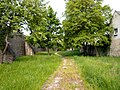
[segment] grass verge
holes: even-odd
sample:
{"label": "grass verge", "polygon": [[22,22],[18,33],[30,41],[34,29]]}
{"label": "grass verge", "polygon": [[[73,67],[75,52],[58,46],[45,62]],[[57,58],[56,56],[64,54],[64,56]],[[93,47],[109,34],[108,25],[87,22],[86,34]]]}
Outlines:
{"label": "grass verge", "polygon": [[88,85],[88,90],[120,90],[120,57],[81,57],[75,56],[74,59],[76,63],[78,66],[79,72],[80,72],[82,76],[85,80],[87,84],[85,85]]}
{"label": "grass verge", "polygon": [[38,55],[34,56],[26,56],[18,58],[18,59],[11,64],[4,64],[0,65],[0,90],[40,90],[44,84],[45,82],[49,77],[56,69],[60,65],[61,59],[60,61],[60,57],[53,55],[49,56],[45,55]]}

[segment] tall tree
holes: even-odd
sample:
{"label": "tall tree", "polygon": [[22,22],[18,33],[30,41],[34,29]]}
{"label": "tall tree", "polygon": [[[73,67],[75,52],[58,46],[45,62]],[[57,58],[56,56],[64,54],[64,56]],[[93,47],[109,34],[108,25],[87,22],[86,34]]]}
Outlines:
{"label": "tall tree", "polygon": [[38,43],[39,43],[40,40],[45,39],[45,35],[44,35],[43,31],[46,30],[46,23],[47,25],[46,20],[46,7],[45,5],[47,4],[43,4],[43,1],[45,0],[23,0],[21,4],[22,7],[24,7],[24,16],[25,22],[24,22],[27,26],[27,30],[31,31],[30,32],[30,36],[27,36],[27,41],[34,45]]}
{"label": "tall tree", "polygon": [[67,47],[69,44],[69,47],[73,46],[74,47],[78,47],[90,45],[97,47],[95,46],[104,46],[105,44],[110,45],[110,39],[109,35],[112,29],[111,28],[109,25],[111,17],[112,17],[111,12],[111,11],[110,7],[106,5],[104,7],[102,4],[102,0],[69,0],[66,3],[66,9],[65,14],[66,18],[63,22],[63,26],[65,33],[65,42],[67,42]]}
{"label": "tall tree", "polygon": [[[28,37],[28,39],[30,42],[34,42],[34,45],[37,44],[41,47],[44,48],[42,47],[47,47],[48,53],[49,54],[50,54],[49,51],[49,49],[54,48],[56,46],[61,45],[61,32],[62,34],[60,24],[59,18],[58,20],[56,16],[56,12],[54,12],[52,8],[49,6],[47,10],[46,8],[46,10],[43,15],[45,15],[41,18],[43,19],[35,19],[39,22],[40,26],[39,24],[37,29],[35,25],[35,27],[31,35],[31,36]],[[41,23],[43,24],[40,24]]]}
{"label": "tall tree", "polygon": [[[16,0],[0,0],[0,50],[2,50],[2,56],[4,55],[7,49],[9,44],[8,40],[9,36],[14,32],[12,31],[17,31],[19,30],[21,25],[19,24],[21,23],[23,19],[21,17],[23,16],[21,12],[21,7],[19,6],[19,2]],[[1,63],[2,63],[2,59],[0,62]]]}
{"label": "tall tree", "polygon": [[44,42],[47,44],[45,46],[47,47],[48,51],[49,54],[49,49],[55,47],[53,46],[57,46],[57,44],[61,44],[61,38],[60,40],[61,35],[60,31],[61,32],[60,22],[59,19],[57,19],[56,15],[57,13],[53,11],[53,9],[49,6],[47,10],[47,26],[45,32],[44,31],[46,38],[46,40]]}

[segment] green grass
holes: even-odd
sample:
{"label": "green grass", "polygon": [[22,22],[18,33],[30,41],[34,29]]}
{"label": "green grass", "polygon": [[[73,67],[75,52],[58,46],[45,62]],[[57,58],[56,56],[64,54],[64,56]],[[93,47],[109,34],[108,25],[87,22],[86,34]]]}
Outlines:
{"label": "green grass", "polygon": [[81,57],[75,56],[74,59],[75,61],[78,66],[79,71],[81,75],[84,79],[86,83],[87,86],[88,84],[88,90],[120,90],[120,57]]}
{"label": "green grass", "polygon": [[57,53],[63,56],[79,56],[80,54],[79,50],[76,50],[72,51],[60,51]]}
{"label": "green grass", "polygon": [[[80,50],[75,50],[71,51],[56,51],[58,52],[54,51],[50,51],[50,55],[55,55],[55,53],[57,53],[62,56],[80,56],[81,55],[79,51]],[[44,51],[42,52],[38,52],[35,54],[40,55],[48,55],[48,52]]]}
{"label": "green grass", "polygon": [[[47,51],[40,51],[42,52],[37,52],[36,55],[48,55],[48,53]],[[56,51],[52,51],[52,49],[49,53],[51,55],[55,55]]]}
{"label": "green grass", "polygon": [[53,73],[60,64],[61,60],[60,61],[60,57],[53,55],[49,56],[45,55],[38,55],[34,56],[26,56],[18,58],[18,59],[11,64],[4,64],[0,65],[0,90],[40,90],[44,84],[47,79],[48,79],[51,74],[53,74]]}

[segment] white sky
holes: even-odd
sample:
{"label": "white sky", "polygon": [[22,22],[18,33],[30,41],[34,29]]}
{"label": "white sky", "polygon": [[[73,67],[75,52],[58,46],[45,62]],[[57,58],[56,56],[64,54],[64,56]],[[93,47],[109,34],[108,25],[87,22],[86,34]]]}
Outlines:
{"label": "white sky", "polygon": [[115,11],[120,11],[120,0],[104,0],[104,4],[106,4],[110,6],[113,10],[113,11],[117,10]]}
{"label": "white sky", "polygon": [[[52,5],[53,10],[57,12],[57,16],[60,20],[61,18],[61,22],[63,20],[62,15],[62,14],[65,10],[65,4],[64,0],[47,0],[45,1],[50,1],[49,4],[51,7]],[[107,5],[106,4],[110,6],[111,8],[112,10],[113,8],[113,12],[115,10],[120,11],[120,0],[104,0],[104,2],[103,4]]]}
{"label": "white sky", "polygon": [[46,0],[44,1],[49,1],[49,5],[52,7],[55,12],[57,12],[57,17],[62,21],[63,20],[62,16],[65,10],[65,4],[64,0]]}

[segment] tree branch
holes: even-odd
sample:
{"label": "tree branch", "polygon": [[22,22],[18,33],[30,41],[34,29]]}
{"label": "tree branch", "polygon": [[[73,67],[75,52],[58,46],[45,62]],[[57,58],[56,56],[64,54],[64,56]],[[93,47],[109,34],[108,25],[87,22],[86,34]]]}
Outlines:
{"label": "tree branch", "polygon": [[5,40],[6,44],[2,54],[4,55],[7,49],[9,44],[8,40],[8,36],[7,34]]}

